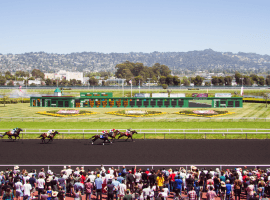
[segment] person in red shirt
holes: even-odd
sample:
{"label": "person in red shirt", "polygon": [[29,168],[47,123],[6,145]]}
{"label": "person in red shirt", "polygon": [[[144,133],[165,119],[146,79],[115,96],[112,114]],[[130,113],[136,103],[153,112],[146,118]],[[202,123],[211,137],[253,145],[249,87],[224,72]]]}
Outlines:
{"label": "person in red shirt", "polygon": [[172,172],[169,177],[170,181],[170,191],[173,191],[174,181],[175,183],[175,178],[176,174]]}
{"label": "person in red shirt", "polygon": [[81,178],[80,181],[82,184],[85,184],[85,178],[86,180],[85,176],[86,178],[86,172],[80,172],[81,177],[79,178]]}

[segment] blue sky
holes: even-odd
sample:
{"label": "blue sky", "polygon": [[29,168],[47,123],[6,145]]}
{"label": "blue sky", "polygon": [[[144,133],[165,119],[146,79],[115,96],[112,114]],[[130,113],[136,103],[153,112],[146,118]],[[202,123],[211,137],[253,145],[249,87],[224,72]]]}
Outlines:
{"label": "blue sky", "polygon": [[240,52],[251,52],[270,55],[270,37],[269,15],[270,0],[264,0],[185,0],[84,0],[71,1],[67,0],[48,0],[44,1],[30,0],[0,0],[0,53],[4,54],[11,53],[15,54],[29,52],[36,52],[43,51],[49,53],[96,52],[108,53],[115,52],[119,53],[138,52],[143,52],[147,53],[155,51],[164,52],[184,52],[196,50],[202,50],[210,48],[216,51],[225,52],[229,51],[235,53]]}

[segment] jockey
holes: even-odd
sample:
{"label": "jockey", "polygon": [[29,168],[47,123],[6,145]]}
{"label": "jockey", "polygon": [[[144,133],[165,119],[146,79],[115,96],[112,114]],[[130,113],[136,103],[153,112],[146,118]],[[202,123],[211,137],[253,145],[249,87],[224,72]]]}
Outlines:
{"label": "jockey", "polygon": [[111,129],[110,132],[112,135],[114,133],[115,129]]}
{"label": "jockey", "polygon": [[53,133],[56,131],[54,130],[49,130],[47,133],[47,137],[48,137]]}
{"label": "jockey", "polygon": [[13,135],[15,133],[18,128],[19,127],[13,129],[9,132]]}
{"label": "jockey", "polygon": [[101,133],[100,138],[104,138],[106,136],[107,132],[105,129],[103,132],[102,130],[102,135]]}
{"label": "jockey", "polygon": [[130,133],[131,128],[126,130],[126,135],[129,135]]}

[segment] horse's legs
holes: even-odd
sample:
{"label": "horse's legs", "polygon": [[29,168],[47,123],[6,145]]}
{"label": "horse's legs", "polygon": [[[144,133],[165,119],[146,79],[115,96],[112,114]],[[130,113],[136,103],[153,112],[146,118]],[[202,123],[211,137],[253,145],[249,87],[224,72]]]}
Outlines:
{"label": "horse's legs", "polygon": [[118,138],[118,139],[122,137],[124,135],[120,135]]}

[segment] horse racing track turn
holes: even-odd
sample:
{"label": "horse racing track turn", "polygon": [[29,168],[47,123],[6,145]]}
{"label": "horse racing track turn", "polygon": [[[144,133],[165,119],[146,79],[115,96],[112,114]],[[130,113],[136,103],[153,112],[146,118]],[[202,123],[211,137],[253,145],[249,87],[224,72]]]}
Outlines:
{"label": "horse racing track turn", "polygon": [[42,144],[40,140],[20,140],[18,141],[0,140],[0,165],[11,164],[23,165],[21,164],[38,165],[61,164],[65,165],[72,164],[78,165],[105,164],[119,165],[128,164],[181,164],[264,164],[269,164],[270,148],[270,140],[181,140],[137,140],[134,142],[126,142],[123,140],[117,140],[112,144],[108,144],[102,145],[102,141],[98,141],[92,145],[90,140],[61,140],[59,139],[47,144]]}

